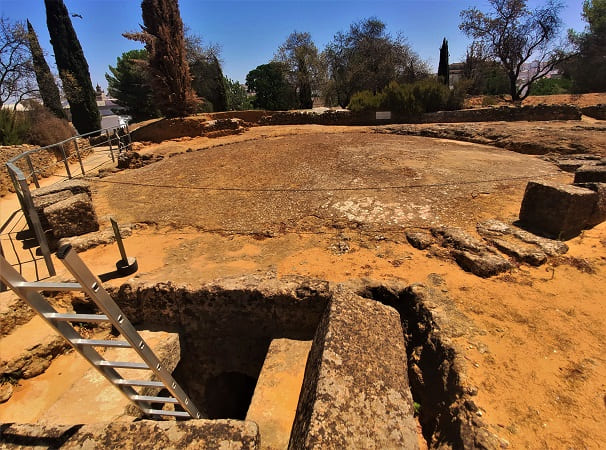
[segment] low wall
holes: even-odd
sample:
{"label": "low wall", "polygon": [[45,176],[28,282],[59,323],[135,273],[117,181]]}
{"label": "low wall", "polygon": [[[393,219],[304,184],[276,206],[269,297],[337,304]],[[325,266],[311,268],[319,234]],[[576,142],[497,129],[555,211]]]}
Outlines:
{"label": "low wall", "polygon": [[427,113],[417,117],[409,117],[395,113],[391,113],[391,119],[377,120],[374,112],[367,112],[355,113],[347,110],[329,111],[322,113],[288,111],[272,113],[262,117],[259,121],[259,125],[283,125],[306,124],[333,125],[375,125],[399,123],[445,123],[468,122],[519,121],[581,120],[581,110],[573,105],[538,105],[534,106],[512,107],[506,106],[495,108],[483,108]]}
{"label": "low wall", "polygon": [[431,123],[478,122],[507,121],[540,121],[563,120],[581,120],[581,111],[576,106],[570,105],[538,105],[536,106],[530,106],[514,107],[504,106],[496,108],[484,108],[449,111],[443,111],[424,114],[421,121],[423,123]]}
{"label": "low wall", "polygon": [[598,105],[589,106],[581,108],[581,112],[585,115],[595,119],[602,120],[606,120],[606,104],[600,104]]}

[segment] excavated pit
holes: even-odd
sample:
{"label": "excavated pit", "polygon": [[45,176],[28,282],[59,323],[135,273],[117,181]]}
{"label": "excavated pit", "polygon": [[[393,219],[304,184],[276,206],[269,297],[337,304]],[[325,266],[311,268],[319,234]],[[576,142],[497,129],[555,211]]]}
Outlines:
{"label": "excavated pit", "polygon": [[[271,427],[259,422],[260,440],[266,442],[278,435],[278,447],[339,446],[387,445],[395,441],[379,441],[400,434],[396,446],[413,447],[418,443],[429,448],[499,448],[499,441],[479,419],[473,397],[478,390],[467,383],[461,360],[449,339],[459,335],[466,318],[458,313],[449,299],[429,286],[418,284],[402,287],[379,285],[332,286],[327,282],[296,277],[284,280],[246,278],[224,281],[195,290],[170,284],[123,286],[110,292],[126,315],[138,328],[179,333],[180,361],[173,374],[201,412],[203,418],[219,425],[222,419],[235,419],[249,423],[264,415],[283,415],[284,408],[273,409],[270,396],[256,395],[276,380],[260,382],[261,369],[277,372],[282,378],[289,371],[276,368],[271,349],[283,342],[307,341],[304,351],[285,359],[281,363],[306,366],[298,382],[285,385],[289,392],[279,391],[273,403],[281,403],[285,397],[292,397],[290,416],[269,418]],[[256,415],[250,416],[249,408],[253,394],[257,400]],[[292,353],[289,347],[282,347],[282,355]],[[419,421],[422,430],[421,437],[414,421]]]}
{"label": "excavated pit", "polygon": [[[275,339],[312,341],[334,295],[334,291],[326,282],[298,279],[294,281],[278,282],[261,281],[260,285],[245,284],[244,288],[237,284],[215,285],[195,291],[169,285],[133,288],[125,285],[113,295],[132,321],[151,329],[155,328],[179,332],[181,339],[181,361],[173,374],[208,419],[244,419],[270,344]],[[452,332],[435,317],[435,305],[446,300],[425,285],[412,285],[401,289],[385,286],[366,286],[354,289],[360,297],[394,308],[398,313],[404,337],[405,350],[401,355],[401,362],[406,369],[418,419],[422,427],[423,440],[432,448],[444,446],[455,448],[491,447],[497,443],[476,414],[477,409],[473,401],[476,389],[467,385],[455,349],[442,341]],[[310,367],[307,367],[303,386],[310,383]],[[375,332],[386,334],[399,330],[378,330]],[[317,335],[309,355],[319,344]],[[301,398],[297,415],[302,413]]]}

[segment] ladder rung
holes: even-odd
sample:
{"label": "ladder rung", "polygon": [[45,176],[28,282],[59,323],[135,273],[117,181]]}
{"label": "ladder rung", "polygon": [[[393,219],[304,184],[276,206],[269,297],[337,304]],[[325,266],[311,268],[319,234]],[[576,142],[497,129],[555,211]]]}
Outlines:
{"label": "ladder rung", "polygon": [[98,366],[110,367],[115,368],[138,369],[149,369],[149,366],[145,363],[126,362],[116,361],[110,361],[102,360],[94,364]]}
{"label": "ladder rung", "polygon": [[45,313],[44,317],[51,320],[62,321],[85,322],[103,322],[110,321],[106,315],[98,314],[86,314],[64,313]]}
{"label": "ladder rung", "polygon": [[158,381],[136,380],[119,379],[114,381],[114,384],[119,385],[137,386],[146,387],[165,387],[164,383]]}
{"label": "ladder rung", "polygon": [[156,403],[170,403],[174,404],[179,403],[177,399],[173,397],[146,396],[144,395],[134,395],[129,398],[134,401],[140,401]]}
{"label": "ladder rung", "polygon": [[83,345],[105,347],[112,347],[129,348],[132,346],[127,341],[109,340],[80,339],[72,339],[71,342],[77,345]]}
{"label": "ladder rung", "polygon": [[58,292],[61,291],[82,291],[83,287],[78,283],[64,283],[42,282],[27,282],[18,282],[14,283],[14,287],[27,290],[46,291]]}
{"label": "ladder rung", "polygon": [[191,416],[188,412],[180,411],[169,411],[154,409],[143,409],[143,410],[146,414],[155,415],[175,416],[176,417],[191,417]]}

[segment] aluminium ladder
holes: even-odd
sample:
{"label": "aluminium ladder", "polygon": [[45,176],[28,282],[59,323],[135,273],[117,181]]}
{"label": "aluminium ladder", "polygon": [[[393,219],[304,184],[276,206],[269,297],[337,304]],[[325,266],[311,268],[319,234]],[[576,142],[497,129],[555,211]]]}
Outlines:
{"label": "aluminium ladder", "polygon": [[[192,402],[155,355],[101,284],[99,280],[87,267],[70,245],[66,245],[57,250],[57,256],[76,279],[78,283],[28,282],[0,255],[0,279],[41,316],[51,327],[68,341],[71,346],[145,414],[151,415],[174,416],[184,418],[200,418],[200,413]],[[81,291],[88,295],[100,309],[103,314],[86,314],[58,313],[41,294],[40,291]],[[84,339],[73,327],[70,322],[111,323],[125,340],[106,340]],[[106,361],[93,347],[108,347],[131,348],[137,353],[143,362]],[[158,381],[124,379],[115,369],[128,369],[151,370]],[[172,397],[140,395],[134,387],[149,388],[166,388]],[[153,408],[153,403],[179,404],[185,411],[171,411]]]}

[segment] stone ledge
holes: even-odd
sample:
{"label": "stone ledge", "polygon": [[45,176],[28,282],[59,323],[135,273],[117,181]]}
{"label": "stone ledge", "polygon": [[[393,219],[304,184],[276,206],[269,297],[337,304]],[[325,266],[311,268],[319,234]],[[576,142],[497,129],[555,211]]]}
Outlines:
{"label": "stone ledge", "polygon": [[0,448],[4,449],[41,448],[86,449],[104,448],[151,449],[221,449],[260,449],[259,429],[254,422],[229,420],[192,420],[184,422],[143,420],[131,423],[120,422],[69,426],[47,426],[24,424],[0,424]]}

